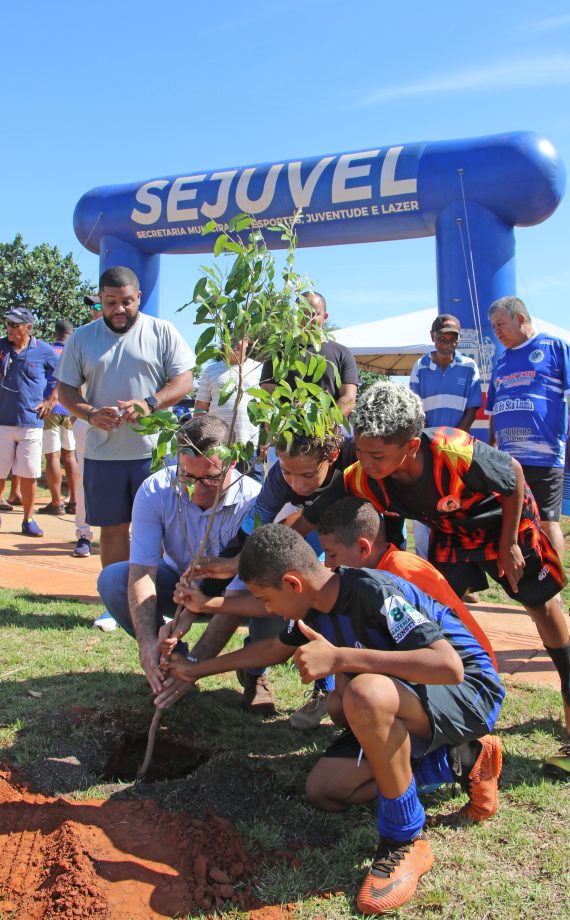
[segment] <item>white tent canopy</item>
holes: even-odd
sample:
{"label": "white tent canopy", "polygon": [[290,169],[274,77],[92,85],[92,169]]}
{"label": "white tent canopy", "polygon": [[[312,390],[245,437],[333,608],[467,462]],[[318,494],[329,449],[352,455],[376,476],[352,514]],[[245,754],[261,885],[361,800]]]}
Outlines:
{"label": "white tent canopy", "polygon": [[[355,357],[359,368],[385,374],[398,375],[409,375],[414,362],[433,347],[430,336],[431,325],[437,314],[437,308],[431,308],[373,322],[346,327],[335,331],[334,336],[336,341],[348,347]],[[547,333],[570,342],[570,331],[533,317],[533,325],[536,331]]]}

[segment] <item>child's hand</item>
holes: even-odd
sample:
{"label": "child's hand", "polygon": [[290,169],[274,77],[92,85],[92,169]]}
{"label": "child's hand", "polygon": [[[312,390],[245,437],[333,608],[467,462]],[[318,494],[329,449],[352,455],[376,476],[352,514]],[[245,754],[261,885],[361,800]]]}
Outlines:
{"label": "child's hand", "polygon": [[297,624],[304,635],[311,641],[307,644],[298,648],[294,654],[293,659],[299,671],[302,682],[306,684],[335,672],[337,649],[328,640],[307,625],[300,619]]}
{"label": "child's hand", "polygon": [[188,682],[192,682],[196,679],[193,675],[196,669],[195,664],[187,660],[185,656],[178,653],[174,653],[164,663],[163,668],[171,677]]}
{"label": "child's hand", "polygon": [[517,543],[507,545],[506,549],[499,545],[497,563],[499,577],[506,576],[513,591],[518,594],[518,583],[523,576],[525,565],[525,561],[520,548]]}
{"label": "child's hand", "polygon": [[[184,578],[177,583],[174,592],[173,599],[176,604],[182,604],[190,613],[199,614],[203,612],[203,609],[208,599],[206,595],[202,592],[193,580],[189,586]],[[184,615],[179,618],[179,623],[183,619]]]}
{"label": "child's hand", "polygon": [[168,623],[162,625],[159,631],[157,639],[157,650],[160,657],[169,656],[177,645],[178,641],[182,636],[182,633],[178,628],[174,634],[171,634],[170,630],[172,624]]}

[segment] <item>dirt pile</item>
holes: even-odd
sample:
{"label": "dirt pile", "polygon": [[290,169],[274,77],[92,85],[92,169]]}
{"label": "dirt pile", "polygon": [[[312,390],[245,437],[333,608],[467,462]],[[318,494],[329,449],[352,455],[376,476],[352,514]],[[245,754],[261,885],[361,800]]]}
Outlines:
{"label": "dirt pile", "polygon": [[21,787],[7,770],[0,773],[0,910],[3,916],[13,916],[21,920],[104,918],[111,920],[145,920],[191,914],[196,911],[214,911],[228,901],[258,919],[282,916],[281,908],[263,907],[251,891],[252,862],[238,833],[229,822],[211,813],[202,821],[183,812],[165,812],[154,801],[96,800],[73,801],[34,794]]}

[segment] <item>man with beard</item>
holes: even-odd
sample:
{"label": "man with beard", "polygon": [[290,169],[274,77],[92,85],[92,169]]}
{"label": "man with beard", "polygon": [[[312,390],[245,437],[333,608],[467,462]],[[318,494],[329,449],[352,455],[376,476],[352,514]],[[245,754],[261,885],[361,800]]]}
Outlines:
{"label": "man with beard", "polygon": [[60,383],[59,398],[72,415],[89,422],[85,448],[84,481],[87,522],[101,528],[100,547],[102,567],[129,559],[129,528],[133,501],[138,488],[149,474],[155,436],[142,436],[133,430],[140,409],[147,415],[174,405],[192,389],[192,369],[195,363],[194,355],[182,337],[171,323],[140,312],[141,291],[138,278],[130,268],[116,266],[106,270],[100,278],[101,319],[76,329],[68,342],[55,372]]}

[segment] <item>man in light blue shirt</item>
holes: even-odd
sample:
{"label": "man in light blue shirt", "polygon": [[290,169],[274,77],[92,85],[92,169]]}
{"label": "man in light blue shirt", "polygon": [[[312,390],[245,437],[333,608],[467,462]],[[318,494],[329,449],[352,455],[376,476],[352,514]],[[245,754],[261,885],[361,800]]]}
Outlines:
{"label": "man in light blue shirt", "polygon": [[[473,423],[477,410],[482,404],[482,395],[479,371],[475,361],[456,350],[461,330],[459,319],[450,314],[439,314],[431,326],[431,338],[436,349],[421,357],[413,366],[410,378],[410,389],[421,398],[426,418],[426,427],[431,428],[446,426],[468,431]],[[413,529],[417,555],[427,559],[429,528],[414,520]]]}
{"label": "man in light blue shirt", "polygon": [[424,355],[413,366],[410,378],[410,389],[421,398],[426,418],[426,428],[448,426],[468,431],[473,423],[477,410],[482,404],[482,396],[479,371],[475,361],[456,350],[461,330],[459,319],[449,314],[440,314],[435,319],[431,329],[431,338],[435,346],[435,350]]}
{"label": "man in light blue shirt", "polygon": [[[245,517],[251,512],[261,487],[257,482],[230,467],[225,475],[221,500],[212,513],[212,509],[224,462],[211,450],[228,443],[229,427],[223,420],[213,415],[202,415],[184,424],[178,433],[178,463],[147,478],[138,489],[133,505],[130,562],[118,562],[105,567],[99,576],[98,588],[107,609],[123,628],[138,641],[141,664],[158,703],[163,707],[171,705],[190,688],[181,681],[164,677],[159,667],[158,631],[166,616],[173,617],[176,605],[172,599],[174,588],[198,551],[213,513],[214,519],[203,554],[219,555],[239,530]],[[193,495],[189,496],[187,484],[194,484]],[[235,623],[228,632],[233,633]]]}

